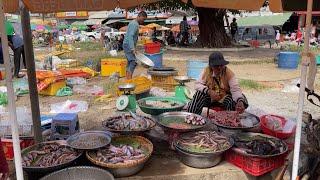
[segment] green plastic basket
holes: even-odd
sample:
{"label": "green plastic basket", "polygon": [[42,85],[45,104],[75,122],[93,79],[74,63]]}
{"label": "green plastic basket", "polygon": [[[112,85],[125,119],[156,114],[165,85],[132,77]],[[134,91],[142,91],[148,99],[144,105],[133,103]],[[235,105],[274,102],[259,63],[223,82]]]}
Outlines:
{"label": "green plastic basket", "polygon": [[[147,114],[154,115],[159,115],[166,112],[181,111],[186,104],[186,102],[177,98],[173,97],[146,97],[148,98],[144,98],[137,101],[137,103],[142,111]],[[175,107],[167,108],[160,108],[148,106],[146,105],[146,101],[151,101],[149,100],[154,101],[169,101],[179,103],[180,105]]]}

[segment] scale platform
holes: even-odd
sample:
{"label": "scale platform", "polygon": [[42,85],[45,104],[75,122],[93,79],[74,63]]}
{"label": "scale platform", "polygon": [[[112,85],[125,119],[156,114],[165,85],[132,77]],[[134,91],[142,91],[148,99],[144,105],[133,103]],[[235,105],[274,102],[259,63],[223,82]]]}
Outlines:
{"label": "scale platform", "polygon": [[122,94],[117,100],[116,103],[117,110],[122,111],[130,111],[135,112],[136,110],[137,105],[136,104],[136,95],[131,92],[134,91],[136,86],[134,85],[136,84],[122,84],[118,86],[119,91],[121,91],[123,92],[123,96]]}

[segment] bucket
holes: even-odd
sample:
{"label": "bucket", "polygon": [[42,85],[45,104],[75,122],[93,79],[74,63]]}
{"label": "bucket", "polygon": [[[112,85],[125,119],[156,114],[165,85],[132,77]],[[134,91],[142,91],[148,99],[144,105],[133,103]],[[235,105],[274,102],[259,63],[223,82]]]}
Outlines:
{"label": "bucket", "polygon": [[316,56],[316,64],[319,65],[320,65],[320,54]]}
{"label": "bucket", "polygon": [[300,57],[299,53],[297,52],[280,52],[278,55],[278,68],[289,69],[296,69],[298,66],[299,61]]}
{"label": "bucket", "polygon": [[161,53],[151,54],[145,53],[143,54],[149,58],[149,59],[153,61],[154,65],[154,67],[159,68],[161,68],[163,65],[163,52],[159,52]]}
{"label": "bucket", "polygon": [[199,79],[199,77],[204,68],[206,68],[208,65],[208,61],[191,60],[188,60],[187,63],[187,76],[193,79]]}

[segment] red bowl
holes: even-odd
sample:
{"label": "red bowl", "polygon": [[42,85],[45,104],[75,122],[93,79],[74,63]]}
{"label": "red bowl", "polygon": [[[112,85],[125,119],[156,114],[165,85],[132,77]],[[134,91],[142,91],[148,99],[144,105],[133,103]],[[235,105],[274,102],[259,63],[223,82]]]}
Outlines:
{"label": "red bowl", "polygon": [[287,121],[284,117],[276,115],[265,115],[261,117],[260,116],[261,124],[261,128],[264,134],[270,135],[276,137],[280,139],[286,139],[292,137],[295,132],[296,127],[293,128],[292,132],[288,133],[289,132],[278,131],[274,131],[276,130],[270,129],[267,125],[267,116],[273,116],[279,118],[281,121],[282,128],[286,123]]}

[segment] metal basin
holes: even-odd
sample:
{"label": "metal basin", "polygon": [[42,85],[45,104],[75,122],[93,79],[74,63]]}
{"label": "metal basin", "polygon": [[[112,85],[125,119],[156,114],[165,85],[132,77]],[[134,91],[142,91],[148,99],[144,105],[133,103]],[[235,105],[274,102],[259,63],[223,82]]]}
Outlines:
{"label": "metal basin", "polygon": [[76,167],[73,167],[64,169],[50,174],[40,179],[41,180],[58,180],[56,179],[62,180],[66,180],[64,179],[71,180],[78,180],[83,179],[83,180],[87,179],[102,180],[114,180],[114,177],[107,171],[99,168],[87,166],[80,166]]}
{"label": "metal basin", "polygon": [[196,168],[208,168],[213,167],[220,163],[222,159],[222,156],[223,152],[214,153],[210,154],[194,154],[186,152],[175,146],[177,151],[178,156],[182,163],[188,166]]}
{"label": "metal basin", "polygon": [[118,89],[121,91],[134,91],[135,87],[135,84],[122,84],[118,86]]}
{"label": "metal basin", "polygon": [[107,168],[107,170],[111,172],[114,176],[118,178],[122,177],[126,177],[131,176],[137,173],[142,170],[145,164],[146,163],[142,163],[132,167],[122,168]]}
{"label": "metal basin", "polygon": [[175,80],[180,83],[185,83],[190,81],[191,79],[187,76],[175,76],[174,79]]}
{"label": "metal basin", "polygon": [[[44,167],[36,166],[24,166],[23,169],[25,172],[30,173],[48,173],[59,170],[72,165],[80,158],[83,153],[83,151],[78,151],[79,153],[77,157],[72,160],[69,161],[58,165]],[[62,141],[58,140],[59,141],[51,141],[39,143],[29,147],[22,150],[21,155],[23,156],[27,154],[29,152],[35,150],[37,150],[43,145],[55,143],[57,143],[63,146],[67,146],[65,142],[66,141]]]}

